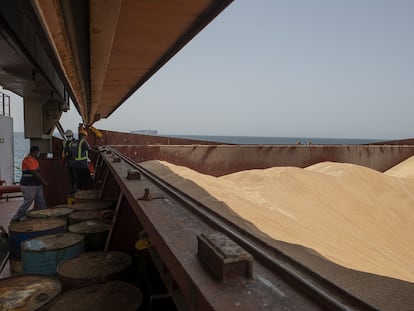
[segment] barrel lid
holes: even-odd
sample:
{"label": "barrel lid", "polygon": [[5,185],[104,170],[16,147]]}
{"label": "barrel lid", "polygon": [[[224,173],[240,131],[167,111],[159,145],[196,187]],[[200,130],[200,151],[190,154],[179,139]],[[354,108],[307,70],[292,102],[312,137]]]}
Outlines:
{"label": "barrel lid", "polygon": [[35,252],[39,251],[52,250],[63,249],[77,244],[84,240],[84,236],[76,233],[64,232],[65,233],[60,233],[42,236],[27,240],[21,243],[22,251],[31,251]]}
{"label": "barrel lid", "polygon": [[66,226],[67,222],[65,219],[53,218],[47,218],[43,219],[30,219],[23,221],[10,224],[9,228],[9,232],[36,232],[41,231],[48,230],[64,226]]}
{"label": "barrel lid", "polygon": [[129,254],[117,251],[98,251],[96,252],[92,252],[84,253],[74,258],[69,259],[62,262],[58,265],[57,270],[58,274],[64,277],[74,279],[96,279],[94,278],[104,279],[108,276],[118,273],[126,269],[131,265],[132,260]]}
{"label": "barrel lid", "polygon": [[51,208],[70,208],[72,209],[73,204],[57,204],[59,205],[55,205]]}
{"label": "barrel lid", "polygon": [[101,196],[102,190],[78,190],[75,194],[75,201],[76,199],[87,200],[99,200]]}
{"label": "barrel lid", "polygon": [[110,229],[110,225],[98,220],[86,220],[88,221],[83,221],[69,226],[68,231],[76,233],[94,233],[107,231]]}
{"label": "barrel lid", "polygon": [[85,211],[76,211],[72,213],[69,217],[71,219],[81,220],[96,219],[100,219],[101,217],[102,210],[89,210]]}
{"label": "barrel lid", "polygon": [[121,281],[112,281],[102,284],[84,287],[77,289],[68,291],[60,295],[49,307],[49,311],[61,311],[84,310],[117,311],[119,310],[128,311],[134,311],[138,310],[142,302],[142,294],[140,290],[132,284]]}
{"label": "barrel lid", "polygon": [[26,311],[37,310],[49,302],[61,292],[62,286],[59,280],[53,277],[42,275],[35,275],[28,274],[24,275],[15,276],[3,279],[0,279],[0,305],[3,310],[24,310]]}
{"label": "barrel lid", "polygon": [[77,211],[94,210],[98,210],[107,209],[111,207],[112,206],[112,202],[99,201],[95,201],[93,202],[88,202],[78,203],[71,205],[58,205],[60,206],[64,206],[69,207],[74,210]]}
{"label": "barrel lid", "polygon": [[40,209],[35,209],[28,212],[27,215],[31,217],[41,218],[46,217],[56,217],[68,215],[74,211],[73,209],[66,207],[50,207],[52,208]]}

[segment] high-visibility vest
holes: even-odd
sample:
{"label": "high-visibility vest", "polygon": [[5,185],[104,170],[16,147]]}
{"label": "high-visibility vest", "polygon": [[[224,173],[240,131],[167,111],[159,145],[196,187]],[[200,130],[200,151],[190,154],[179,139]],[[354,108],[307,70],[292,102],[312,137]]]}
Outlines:
{"label": "high-visibility vest", "polygon": [[28,155],[23,159],[22,164],[22,174],[20,182],[21,185],[28,185],[32,186],[37,185],[41,185],[41,181],[34,176],[31,171],[37,171],[40,175],[40,168],[39,163],[36,158],[35,159],[32,155]]}
{"label": "high-visibility vest", "polygon": [[88,150],[84,149],[85,152],[82,156],[82,145],[85,141],[86,140],[82,139],[78,142],[78,150],[77,155],[75,159],[77,161],[87,160],[88,158]]}

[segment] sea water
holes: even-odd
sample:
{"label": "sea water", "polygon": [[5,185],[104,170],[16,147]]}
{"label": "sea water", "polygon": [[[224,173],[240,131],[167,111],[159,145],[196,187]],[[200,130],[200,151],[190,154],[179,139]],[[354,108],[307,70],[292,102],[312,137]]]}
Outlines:
{"label": "sea water", "polygon": [[15,132],[13,133],[14,139],[14,182],[20,182],[21,175],[22,173],[21,166],[23,158],[29,153],[30,145],[30,141],[29,139],[25,139],[24,134],[23,132]]}

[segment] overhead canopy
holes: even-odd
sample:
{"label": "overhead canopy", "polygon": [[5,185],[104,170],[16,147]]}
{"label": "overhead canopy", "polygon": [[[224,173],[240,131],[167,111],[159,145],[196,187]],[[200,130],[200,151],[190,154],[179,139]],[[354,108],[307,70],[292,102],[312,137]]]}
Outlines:
{"label": "overhead canopy", "polygon": [[[97,120],[108,117],[132,94],[141,86],[201,30],[232,2],[232,0],[81,0],[66,1],[33,0],[32,2],[24,1],[17,5],[25,8],[25,14],[31,9],[32,17],[45,34],[42,46],[49,45],[46,50],[49,58],[54,58],[51,62],[86,124],[91,124]],[[30,68],[17,74],[31,77],[32,85],[34,68]],[[1,8],[2,13],[16,5],[11,2]],[[0,83],[12,85],[10,81],[3,82],[0,70]],[[55,75],[51,74],[45,78],[49,83]],[[25,92],[22,87],[16,91],[23,96]],[[0,50],[0,59],[5,59],[5,55]],[[16,29],[21,27],[17,20]],[[41,63],[39,59],[35,59],[37,64]],[[5,20],[10,16],[3,15]],[[12,24],[14,17],[9,18]]]}

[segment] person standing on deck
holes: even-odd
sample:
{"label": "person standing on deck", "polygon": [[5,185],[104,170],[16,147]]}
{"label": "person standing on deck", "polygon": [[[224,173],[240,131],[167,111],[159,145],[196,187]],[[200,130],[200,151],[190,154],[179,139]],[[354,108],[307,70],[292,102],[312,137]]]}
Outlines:
{"label": "person standing on deck", "polygon": [[89,152],[95,152],[86,140],[87,135],[87,131],[82,128],[79,131],[79,137],[78,141],[73,141],[70,145],[70,151],[72,155],[71,166],[73,170],[74,177],[75,183],[75,190],[84,190],[92,182],[92,178],[89,169],[88,164],[88,160]]}
{"label": "person standing on deck", "polygon": [[66,130],[65,135],[67,140],[63,140],[63,146],[61,155],[62,161],[67,171],[67,173],[70,185],[70,191],[69,195],[73,195],[76,189],[74,179],[74,174],[71,165],[73,159],[72,154],[70,148],[71,143],[74,141],[73,132],[70,130]]}
{"label": "person standing on deck", "polygon": [[47,185],[47,183],[40,173],[40,167],[39,163],[37,159],[40,153],[40,150],[38,146],[32,146],[30,149],[30,153],[23,159],[22,164],[22,176],[20,182],[20,187],[23,194],[24,201],[12,219],[12,221],[21,221],[26,219],[26,213],[34,201],[36,202],[38,208],[42,209],[47,207],[46,202],[44,198],[42,184]]}

